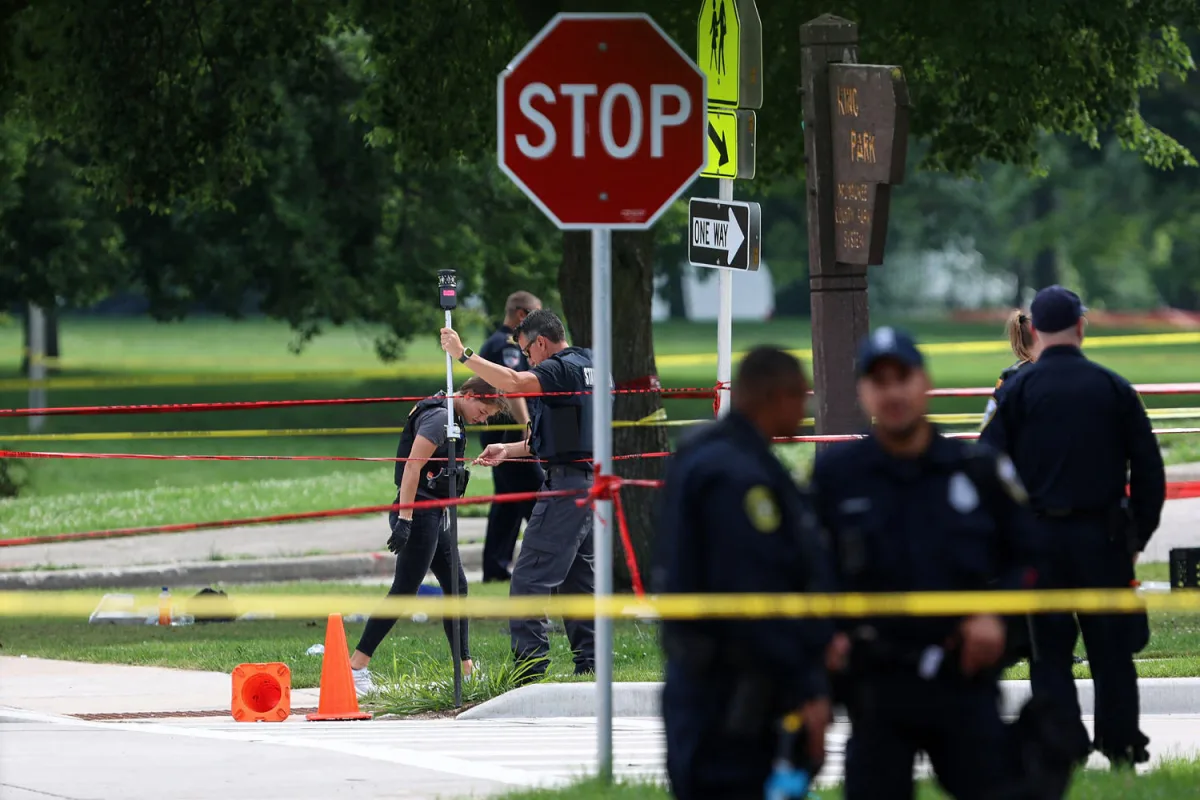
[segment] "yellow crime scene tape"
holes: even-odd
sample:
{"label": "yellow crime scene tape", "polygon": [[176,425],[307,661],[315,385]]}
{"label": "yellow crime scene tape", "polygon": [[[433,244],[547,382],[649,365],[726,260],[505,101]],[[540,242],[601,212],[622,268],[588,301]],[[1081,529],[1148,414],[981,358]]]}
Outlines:
{"label": "yellow crime scene tape", "polygon": [[[1176,345],[1200,343],[1200,332],[1148,334],[1088,337],[1085,345],[1086,349]],[[1011,353],[1011,345],[1006,341],[998,339],[983,341],[957,342],[936,342],[919,345],[919,350],[927,356],[938,355],[957,355],[999,353]],[[685,355],[675,354],[656,356],[656,364],[660,367],[702,366],[716,363],[717,357],[715,353]],[[811,361],[812,349],[797,349],[788,351],[796,357]],[[736,352],[731,355],[736,360],[743,352]]]}
{"label": "yellow crime scene tape", "polygon": [[[232,372],[75,378],[52,378],[35,382],[24,379],[0,379],[0,391],[13,391],[40,388],[65,390],[80,389],[159,387],[285,383],[303,381],[342,381],[444,377],[445,363],[425,362],[404,362],[391,367],[264,373]],[[1200,344],[1200,332],[1088,337],[1086,349]],[[1010,352],[1008,341],[998,340],[965,342],[934,342],[919,346],[926,355],[960,355]],[[658,368],[716,365],[716,352],[692,354],[667,354],[656,356]],[[154,365],[152,360],[115,361],[79,363],[78,368],[95,369],[111,366],[118,368],[124,363]],[[811,361],[811,348],[789,351],[798,357]],[[471,373],[465,366],[453,364],[455,371],[465,376]],[[70,360],[59,360],[59,366],[75,364]],[[744,354],[740,351],[732,354],[735,359]]]}
{"label": "yellow crime scene tape", "polygon": [[[0,444],[53,441],[108,441],[131,440],[212,439],[378,435],[395,435],[404,431],[403,427],[353,427],[340,428],[260,429],[226,430],[92,432],[0,435]],[[711,421],[707,419],[667,420],[665,410],[661,410],[639,420],[619,420],[612,423],[613,428],[648,427],[681,427],[698,425]],[[1172,420],[1200,418],[1200,407],[1184,408],[1152,409],[1147,412],[1152,420]],[[943,424],[979,424],[984,417],[980,413],[929,414],[931,422]],[[525,430],[526,426],[518,424],[472,425],[466,426],[467,432]],[[814,418],[805,418],[801,424],[809,427],[815,424]]]}
{"label": "yellow crime scene tape", "polygon": [[[276,618],[307,619],[337,614],[366,614],[402,618],[418,614],[496,619],[549,617],[564,618],[654,618],[658,619],[848,617],[879,616],[952,616],[983,613],[1007,614],[1079,612],[1135,613],[1145,611],[1200,610],[1200,589],[1180,589],[1165,593],[1140,594],[1132,589],[1084,590],[925,592],[882,594],[703,594],[636,597],[630,594],[597,598],[586,596],[521,597],[316,595],[248,594],[213,598],[201,596],[173,601],[175,608],[199,618],[229,615],[231,602],[237,614],[273,614]],[[0,617],[87,617],[94,611],[104,595],[86,592],[28,590],[0,592]],[[158,595],[149,592],[134,596],[134,606],[156,607]]]}

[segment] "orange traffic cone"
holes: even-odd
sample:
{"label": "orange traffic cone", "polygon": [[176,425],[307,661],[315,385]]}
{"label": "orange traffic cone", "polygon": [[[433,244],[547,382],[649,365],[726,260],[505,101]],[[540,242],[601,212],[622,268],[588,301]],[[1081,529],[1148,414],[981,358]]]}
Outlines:
{"label": "orange traffic cone", "polygon": [[281,722],[291,714],[290,695],[290,669],[286,664],[279,662],[241,664],[232,671],[232,689],[231,714],[235,720],[243,722]]}
{"label": "orange traffic cone", "polygon": [[331,614],[328,619],[321,675],[318,713],[306,715],[308,721],[347,720],[357,720],[372,719],[372,714],[360,711],[354,686],[342,616],[338,614]]}

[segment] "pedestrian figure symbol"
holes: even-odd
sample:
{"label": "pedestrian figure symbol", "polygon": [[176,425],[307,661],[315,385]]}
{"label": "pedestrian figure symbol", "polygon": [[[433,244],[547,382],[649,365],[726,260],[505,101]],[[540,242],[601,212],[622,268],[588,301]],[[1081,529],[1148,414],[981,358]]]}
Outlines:
{"label": "pedestrian figure symbol", "polygon": [[713,0],[713,8],[710,29],[711,42],[710,49],[710,68],[714,67],[714,60],[718,75],[724,75],[726,70],[724,51],[724,43],[727,30],[725,4],[725,0],[720,0],[718,10],[718,0]]}

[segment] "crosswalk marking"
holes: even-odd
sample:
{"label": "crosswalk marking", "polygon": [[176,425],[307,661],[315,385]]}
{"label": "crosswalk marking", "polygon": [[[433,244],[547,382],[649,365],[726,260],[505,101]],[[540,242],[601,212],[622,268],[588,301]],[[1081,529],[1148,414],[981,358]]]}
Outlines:
{"label": "crosswalk marking", "polygon": [[[596,721],[586,718],[545,718],[524,720],[380,720],[356,723],[287,724],[255,727],[255,740],[321,747],[339,743],[343,753],[361,745],[364,758],[377,757],[391,749],[448,758],[467,759],[484,766],[536,775],[535,784],[543,786],[562,785],[596,772]],[[613,771],[619,777],[665,782],[665,739],[660,718],[619,718],[613,720]],[[818,781],[822,786],[841,781],[848,724],[834,724],[827,738],[827,759]],[[171,723],[172,727],[201,727],[207,730],[245,733],[244,724],[190,719]],[[926,774],[925,765],[917,764],[916,775]]]}

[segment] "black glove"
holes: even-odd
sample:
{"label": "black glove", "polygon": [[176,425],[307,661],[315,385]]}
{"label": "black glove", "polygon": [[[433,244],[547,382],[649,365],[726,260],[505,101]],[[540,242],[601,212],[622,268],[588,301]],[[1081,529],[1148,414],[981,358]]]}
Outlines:
{"label": "black glove", "polygon": [[392,553],[398,555],[405,546],[410,537],[412,521],[407,519],[397,518],[396,522],[393,526],[391,534],[387,542],[387,549]]}

